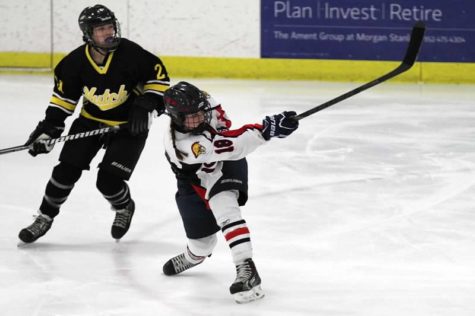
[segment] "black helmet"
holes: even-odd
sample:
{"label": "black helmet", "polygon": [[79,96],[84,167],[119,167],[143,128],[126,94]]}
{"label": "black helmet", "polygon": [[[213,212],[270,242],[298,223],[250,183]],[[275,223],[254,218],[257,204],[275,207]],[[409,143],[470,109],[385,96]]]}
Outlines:
{"label": "black helmet", "polygon": [[[83,34],[83,40],[94,47],[102,49],[108,51],[114,51],[118,46],[120,42],[121,37],[120,30],[120,25],[112,11],[103,5],[98,4],[91,7],[86,7],[80,14],[78,20],[79,26]],[[115,35],[106,46],[101,46],[94,42],[92,38],[93,28],[104,24],[113,24],[115,31]]]}
{"label": "black helmet", "polygon": [[[164,94],[164,101],[167,114],[171,117],[174,128],[179,131],[186,133],[190,132],[195,133],[200,133],[207,128],[211,119],[210,105],[207,94],[188,82],[182,81],[166,90]],[[200,125],[190,130],[186,128],[185,123],[186,115],[200,112],[203,111],[204,119]]]}

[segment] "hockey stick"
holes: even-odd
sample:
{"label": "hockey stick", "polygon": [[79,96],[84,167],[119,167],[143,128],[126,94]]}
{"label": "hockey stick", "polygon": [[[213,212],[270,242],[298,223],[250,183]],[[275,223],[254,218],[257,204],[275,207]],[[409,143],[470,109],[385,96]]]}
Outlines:
{"label": "hockey stick", "polygon": [[[72,140],[84,138],[97,135],[100,135],[113,132],[116,132],[121,128],[121,124],[116,126],[111,126],[79,133],[67,135],[45,141],[47,145],[52,145],[57,143],[70,141]],[[24,150],[28,149],[30,146],[26,145],[17,146],[3,149],[0,150],[0,155]]]}
{"label": "hockey stick", "polygon": [[386,74],[372,81],[354,89],[344,94],[293,117],[292,118],[296,120],[299,120],[322,110],[342,101],[359,93],[398,75],[410,69],[413,65],[415,61],[424,37],[425,27],[423,22],[419,21],[414,26],[412,30],[408,47],[404,58],[402,62],[398,67]]}

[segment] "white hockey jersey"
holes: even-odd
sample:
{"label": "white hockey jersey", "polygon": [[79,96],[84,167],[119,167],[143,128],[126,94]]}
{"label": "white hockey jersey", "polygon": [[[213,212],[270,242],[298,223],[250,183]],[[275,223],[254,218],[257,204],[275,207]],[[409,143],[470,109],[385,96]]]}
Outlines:
{"label": "white hockey jersey", "polygon": [[[212,97],[209,97],[210,104],[212,109],[213,107],[210,125],[213,131],[205,131],[198,135],[169,130],[165,135],[165,149],[169,159],[170,163],[174,164],[176,168],[183,169],[183,164],[190,165],[198,165],[196,175],[200,181],[200,185],[207,191],[205,198],[208,199],[208,194],[213,186],[219,179],[222,175],[223,161],[230,160],[238,160],[243,158],[267,141],[261,135],[262,124],[253,124],[245,125],[238,129],[234,130],[230,130],[231,122],[222,108]],[[178,150],[185,154],[182,161],[176,155],[171,133],[175,133],[175,145]]]}

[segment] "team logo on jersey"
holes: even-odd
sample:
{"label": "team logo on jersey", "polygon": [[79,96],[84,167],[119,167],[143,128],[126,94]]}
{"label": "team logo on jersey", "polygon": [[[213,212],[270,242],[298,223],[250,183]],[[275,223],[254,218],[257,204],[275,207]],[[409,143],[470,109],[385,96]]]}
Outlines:
{"label": "team logo on jersey", "polygon": [[109,91],[111,89],[106,89],[102,95],[96,95],[97,89],[96,87],[89,88],[85,86],[83,90],[84,98],[86,99],[98,107],[103,111],[109,110],[118,106],[124,103],[128,98],[128,93],[125,89],[125,85],[121,85],[117,93]]}
{"label": "team logo on jersey", "polygon": [[196,158],[202,154],[205,154],[206,152],[206,148],[199,143],[200,142],[196,142],[192,144],[191,149],[195,157]]}

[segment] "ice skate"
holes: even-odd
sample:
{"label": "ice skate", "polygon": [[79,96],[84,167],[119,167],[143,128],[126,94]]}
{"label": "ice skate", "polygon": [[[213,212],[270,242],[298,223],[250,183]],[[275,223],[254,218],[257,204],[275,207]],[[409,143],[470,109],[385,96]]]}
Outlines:
{"label": "ice skate", "polygon": [[114,221],[111,228],[111,234],[113,238],[118,240],[124,236],[127,232],[130,226],[131,222],[135,209],[135,204],[133,200],[130,200],[129,204],[123,209],[117,210],[113,209],[116,213]]}
{"label": "ice skate", "polygon": [[240,304],[242,303],[246,303],[260,299],[264,297],[264,293],[261,287],[261,280],[258,273],[254,263],[251,259],[247,259],[242,263],[237,265],[236,268],[237,275],[235,280],[230,288],[230,292],[233,296],[236,302]]}
{"label": "ice skate", "polygon": [[46,233],[51,227],[53,219],[46,215],[40,213],[35,219],[35,221],[29,226],[23,229],[19,233],[19,238],[22,242],[27,243],[31,243],[35,241],[39,238],[46,234]]}
{"label": "ice skate", "polygon": [[193,263],[186,259],[185,254],[183,253],[181,254],[176,256],[172,258],[165,263],[163,267],[163,272],[164,274],[169,276],[178,274],[191,268],[197,265],[198,265],[204,261],[204,257],[203,256],[201,261],[197,261],[197,263]]}

